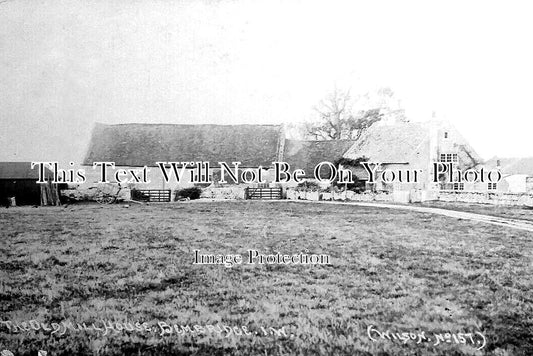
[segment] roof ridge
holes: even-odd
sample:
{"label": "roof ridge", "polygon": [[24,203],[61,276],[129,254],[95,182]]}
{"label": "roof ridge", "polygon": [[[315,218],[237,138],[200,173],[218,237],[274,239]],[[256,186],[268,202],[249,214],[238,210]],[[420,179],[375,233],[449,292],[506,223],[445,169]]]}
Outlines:
{"label": "roof ridge", "polygon": [[356,139],[340,139],[322,140],[306,140],[292,139],[288,139],[286,138],[287,141],[302,142],[354,142],[358,140]]}
{"label": "roof ridge", "polygon": [[133,123],[117,124],[101,124],[97,123],[94,128],[84,161],[84,165],[90,165],[95,161],[113,160],[117,166],[141,166],[164,160],[192,160],[213,162],[239,160],[245,166],[253,167],[260,166],[266,166],[276,159],[281,125],[262,125],[248,124],[228,125],[206,124],[163,124],[151,123],[137,124]]}
{"label": "roof ridge", "polygon": [[95,125],[108,126],[130,126],[134,125],[143,126],[196,126],[229,126],[227,127],[234,126],[248,126],[263,127],[268,126],[275,127],[279,127],[283,124],[213,124],[209,123],[201,124],[193,124],[171,123],[116,123],[112,124],[97,122],[95,122]]}

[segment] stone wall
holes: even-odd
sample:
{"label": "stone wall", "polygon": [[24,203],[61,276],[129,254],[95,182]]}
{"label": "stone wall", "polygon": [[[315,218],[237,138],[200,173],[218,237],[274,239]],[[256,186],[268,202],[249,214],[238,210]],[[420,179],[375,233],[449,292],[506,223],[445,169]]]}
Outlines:
{"label": "stone wall", "polygon": [[119,193],[117,187],[109,188],[112,186],[109,184],[107,185],[94,186],[86,187],[81,185],[75,188],[61,190],[60,195],[68,198],[72,201],[94,201],[96,196],[100,192],[105,192],[112,196],[117,195],[119,201],[131,199],[131,190],[128,188],[122,188]]}
{"label": "stone wall", "polygon": [[436,191],[423,190],[397,191],[390,193],[385,192],[375,193],[370,192],[356,193],[351,191],[337,192],[301,191],[291,189],[286,189],[286,196],[288,200],[307,200],[316,201],[320,200],[331,201],[353,201],[376,202],[387,202],[410,203],[436,200],[448,202],[457,202],[487,204],[500,205],[529,206],[533,207],[533,194],[501,193],[476,192]]}
{"label": "stone wall", "polygon": [[367,192],[358,194],[352,191],[336,192],[301,191],[292,189],[286,189],[286,196],[288,200],[306,200],[317,201],[321,200],[326,201],[382,201],[388,202],[393,201],[393,195],[389,193],[375,193]]}
{"label": "stone wall", "polygon": [[533,194],[517,193],[499,193],[477,192],[469,192],[441,191],[438,195],[438,201],[454,202],[477,203],[483,204],[502,205],[527,206],[533,206]]}
{"label": "stone wall", "polygon": [[228,199],[239,200],[245,198],[245,186],[232,186],[230,187],[225,187],[207,188],[202,190],[201,198],[212,199]]}

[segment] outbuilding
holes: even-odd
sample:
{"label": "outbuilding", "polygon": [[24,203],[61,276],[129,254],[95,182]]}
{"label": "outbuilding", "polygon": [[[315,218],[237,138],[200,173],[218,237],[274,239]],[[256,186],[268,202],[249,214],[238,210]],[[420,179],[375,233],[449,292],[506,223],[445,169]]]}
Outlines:
{"label": "outbuilding", "polygon": [[[0,162],[0,203],[3,205],[9,205],[13,203],[13,197],[16,205],[59,205],[58,185],[46,184],[38,184],[38,168],[31,169],[31,162]],[[52,172],[48,170],[46,172],[47,176],[51,176]]]}

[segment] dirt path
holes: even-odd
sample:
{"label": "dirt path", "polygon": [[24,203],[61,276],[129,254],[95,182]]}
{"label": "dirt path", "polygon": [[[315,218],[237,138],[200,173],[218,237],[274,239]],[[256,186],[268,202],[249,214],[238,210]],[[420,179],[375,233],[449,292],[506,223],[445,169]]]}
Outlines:
{"label": "dirt path", "polygon": [[482,222],[495,225],[502,226],[533,232],[533,222],[528,222],[523,220],[498,217],[488,215],[443,209],[439,208],[425,207],[379,203],[353,202],[323,201],[290,200],[294,202],[309,203],[335,204],[344,205],[352,205],[370,207],[377,207],[395,209],[437,214],[459,219],[464,219]]}

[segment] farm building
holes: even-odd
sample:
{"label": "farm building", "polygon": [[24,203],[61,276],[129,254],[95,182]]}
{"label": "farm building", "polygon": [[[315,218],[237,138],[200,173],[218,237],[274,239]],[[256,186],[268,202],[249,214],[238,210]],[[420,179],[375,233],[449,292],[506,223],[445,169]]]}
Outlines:
{"label": "farm building", "polygon": [[[483,186],[473,183],[433,183],[433,162],[455,162],[458,169],[467,169],[475,167],[481,163],[481,159],[459,132],[449,123],[441,121],[432,120],[428,122],[403,122],[385,125],[375,125],[368,129],[344,155],[345,158],[354,160],[365,156],[369,162],[381,162],[382,168],[379,172],[387,169],[396,170],[422,170],[417,183],[404,183],[397,182],[388,184],[381,182],[374,183],[369,189],[381,191],[408,191],[412,189],[431,190],[488,190],[488,185]],[[353,173],[361,179],[368,179],[366,171],[361,168],[355,168]]]}
{"label": "farm building", "polygon": [[[290,164],[292,169],[304,169],[306,179],[314,178],[314,168],[321,162],[334,162],[341,158],[352,160],[365,157],[370,161],[382,163],[382,169],[415,169],[423,171],[418,183],[375,184],[366,188],[374,190],[407,191],[412,189],[433,190],[487,190],[495,187],[471,183],[435,184],[430,174],[433,162],[455,162],[460,169],[477,167],[482,160],[453,126],[445,122],[433,120],[429,122],[417,123],[403,122],[374,125],[357,140],[306,141],[286,139],[283,125],[187,125],[165,124],[125,124],[111,125],[97,124],[93,131],[90,145],[83,164],[89,166],[98,161],[114,162],[118,168],[131,168],[147,166],[157,170],[156,162],[204,161],[210,163],[214,175],[220,174],[218,162],[241,161],[241,168],[272,167],[273,161],[284,161]],[[143,184],[143,189],[180,189],[191,185],[188,173],[179,183],[174,181],[166,182],[161,174],[156,174],[150,184]],[[366,180],[366,171],[360,166],[351,168],[358,180]],[[87,172],[88,183],[96,183],[100,173],[88,167]],[[271,181],[272,177],[267,174],[264,179]]]}
{"label": "farm building", "polygon": [[[17,205],[56,205],[59,203],[58,186],[50,184],[38,184],[38,168],[31,169],[31,162],[0,162],[0,200],[3,204],[7,204],[8,199],[14,198]],[[52,172],[46,169],[46,177],[52,179]]]}
{"label": "farm building", "polygon": [[291,167],[303,169],[305,172],[305,178],[314,178],[314,169],[320,162],[329,162],[333,163],[337,160],[343,157],[343,155],[351,146],[355,144],[356,140],[327,140],[317,141],[289,140],[289,139],[285,141],[285,146],[283,152],[283,160],[291,165]]}
{"label": "farm building", "polygon": [[[304,177],[311,180],[315,178],[314,170],[316,166],[323,162],[328,162],[333,163],[342,158],[344,153],[355,144],[356,140],[322,140],[318,141],[308,140],[294,140],[286,139],[282,154],[283,161],[291,165],[291,169],[303,169],[305,173]],[[331,171],[325,164],[320,170],[320,177],[327,178]]]}
{"label": "farm building", "polygon": [[[117,167],[126,169],[147,166],[154,171],[159,170],[155,162],[177,162],[188,161],[197,162],[201,161],[210,163],[214,176],[220,173],[219,162],[225,162],[232,168],[232,162],[237,160],[241,162],[239,169],[263,167],[271,167],[273,162],[279,159],[280,146],[284,144],[282,125],[188,125],[166,124],[124,124],[112,125],[96,124],[83,165],[92,166],[93,162],[102,161],[115,162]],[[189,171],[178,184],[174,179],[167,183],[162,174],[152,174],[150,183],[142,185],[141,189],[166,189],[175,190],[191,185]],[[99,179],[99,173],[87,166],[87,183],[96,183]],[[218,181],[218,177],[214,177],[213,181]]]}
{"label": "farm building", "polygon": [[[343,153],[354,144],[355,140],[317,141],[293,140],[285,139],[282,125],[187,125],[131,124],[109,125],[97,124],[93,131],[90,145],[83,164],[88,166],[97,161],[114,161],[116,166],[130,168],[147,166],[156,168],[156,161],[199,161],[210,162],[214,172],[220,161],[230,163],[236,160],[240,161],[243,168],[271,167],[273,161],[284,161],[290,164],[291,169],[304,169],[306,178],[312,178],[315,166],[324,161],[332,162],[342,157]],[[161,189],[175,189],[178,185],[170,185],[162,179],[148,184],[146,188]],[[97,172],[88,167],[88,182],[93,183],[99,179]],[[186,181],[179,186],[187,185]]]}
{"label": "farm building", "polygon": [[499,169],[503,175],[502,191],[513,193],[533,193],[533,157],[517,158],[501,158],[495,157],[488,160],[485,164],[486,167]]}

